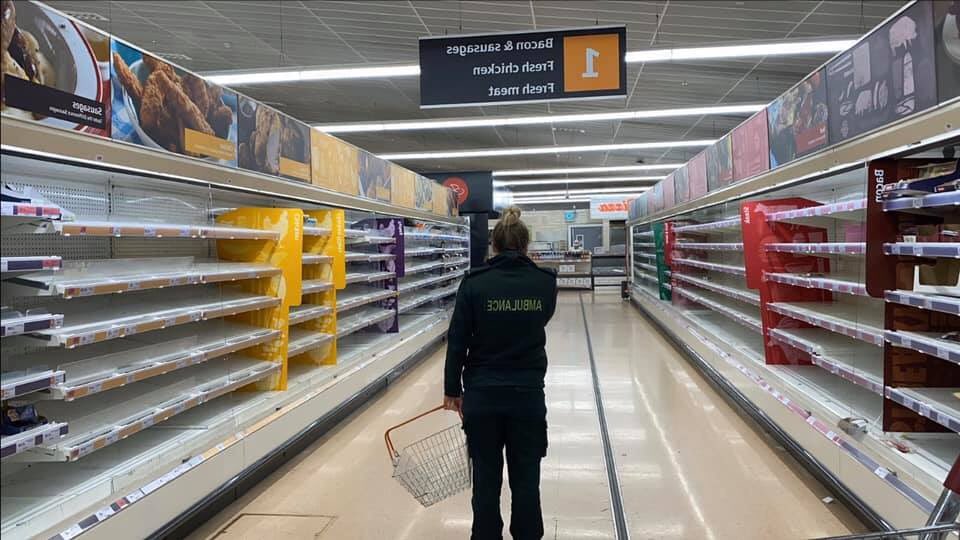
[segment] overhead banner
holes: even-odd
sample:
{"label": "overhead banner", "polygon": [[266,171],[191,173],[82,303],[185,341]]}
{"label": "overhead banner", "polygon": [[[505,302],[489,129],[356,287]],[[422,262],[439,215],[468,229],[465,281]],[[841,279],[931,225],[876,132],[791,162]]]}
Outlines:
{"label": "overhead banner", "polygon": [[420,91],[422,108],[578,99],[612,98],[626,96],[626,77],[625,60],[626,30],[624,26],[614,26],[538,32],[431,37],[420,38]]}
{"label": "overhead banner", "polygon": [[596,220],[627,220],[630,206],[635,197],[597,197],[590,199],[590,218]]}

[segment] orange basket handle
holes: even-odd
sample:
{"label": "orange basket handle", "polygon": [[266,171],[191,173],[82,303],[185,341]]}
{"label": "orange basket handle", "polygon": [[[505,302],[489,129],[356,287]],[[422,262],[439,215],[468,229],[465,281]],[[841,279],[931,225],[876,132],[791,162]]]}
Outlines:
{"label": "orange basket handle", "polygon": [[390,437],[391,432],[399,428],[411,423],[432,413],[443,410],[443,406],[441,405],[429,410],[392,427],[386,430],[384,437],[385,442],[390,459],[394,460],[400,457],[396,451],[393,443]]}

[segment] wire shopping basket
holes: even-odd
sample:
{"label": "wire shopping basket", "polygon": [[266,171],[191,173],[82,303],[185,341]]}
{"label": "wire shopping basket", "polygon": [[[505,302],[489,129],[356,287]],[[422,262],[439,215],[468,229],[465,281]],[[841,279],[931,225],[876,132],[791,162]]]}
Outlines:
{"label": "wire shopping basket", "polygon": [[435,412],[443,409],[442,405],[388,429],[383,436],[393,465],[393,477],[425,508],[470,488],[472,481],[472,470],[466,446],[466,437],[459,423],[444,429],[409,445],[397,452],[390,437],[391,432]]}

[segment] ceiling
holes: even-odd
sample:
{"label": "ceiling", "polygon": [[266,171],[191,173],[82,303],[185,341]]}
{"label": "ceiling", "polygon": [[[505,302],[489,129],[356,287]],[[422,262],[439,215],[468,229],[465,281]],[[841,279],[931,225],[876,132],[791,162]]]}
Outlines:
{"label": "ceiling", "polygon": [[[901,1],[760,1],[665,0],[657,1],[461,1],[453,0],[351,1],[305,0],[261,1],[182,0],[178,1],[53,0],[47,3],[197,72],[301,66],[351,66],[417,63],[420,36],[626,24],[628,50],[798,39],[852,38],[862,35],[905,4]],[[768,102],[827,60],[820,56],[628,65],[628,99],[421,110],[417,77],[235,86],[237,90],[312,124],[493,115],[548,114]],[[719,137],[743,120],[742,115],[659,119],[648,121],[570,123],[521,127],[344,134],[340,137],[374,153],[500,147],[646,142]],[[695,149],[550,154],[533,156],[408,161],[401,164],[420,172],[613,165],[684,161],[699,152]]]}

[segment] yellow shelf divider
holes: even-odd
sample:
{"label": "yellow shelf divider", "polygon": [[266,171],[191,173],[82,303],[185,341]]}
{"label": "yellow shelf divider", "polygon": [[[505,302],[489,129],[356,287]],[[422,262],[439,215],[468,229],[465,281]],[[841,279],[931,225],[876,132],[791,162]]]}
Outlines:
{"label": "yellow shelf divider", "polygon": [[242,354],[277,363],[282,366],[279,374],[248,386],[243,390],[268,391],[285,390],[287,386],[287,354],[289,339],[289,308],[301,304],[303,228],[303,210],[287,208],[238,208],[215,218],[218,224],[275,231],[280,234],[277,240],[223,239],[217,240],[217,252],[220,260],[263,263],[282,269],[278,276],[244,281],[241,285],[245,290],[255,294],[276,296],[282,300],[276,308],[259,310],[233,316],[228,318],[237,322],[281,331],[278,339],[245,350]]}
{"label": "yellow shelf divider", "polygon": [[290,359],[293,362],[317,365],[335,365],[337,361],[337,332],[336,291],[346,287],[345,243],[345,215],[342,209],[331,209],[327,210],[308,210],[304,212],[305,216],[316,220],[318,228],[330,230],[330,234],[322,236],[303,236],[303,253],[331,256],[331,263],[305,265],[303,272],[303,280],[321,279],[334,285],[326,291],[305,295],[304,304],[329,306],[332,310],[327,314],[303,323],[302,329],[333,335],[335,337],[323,345]]}

